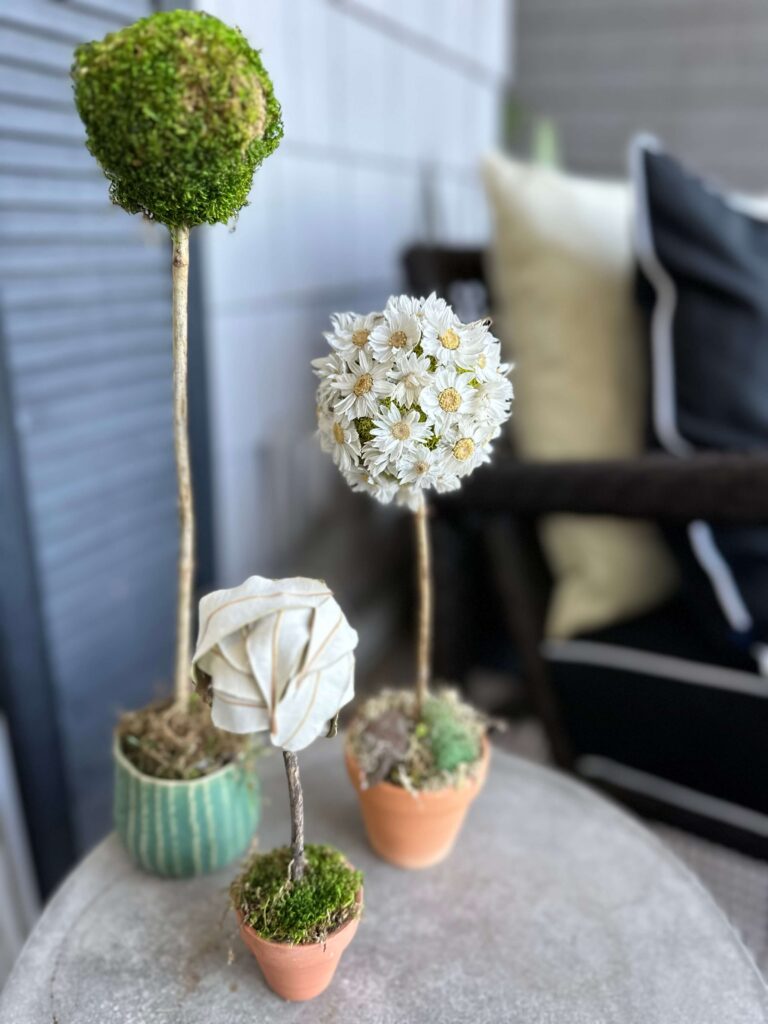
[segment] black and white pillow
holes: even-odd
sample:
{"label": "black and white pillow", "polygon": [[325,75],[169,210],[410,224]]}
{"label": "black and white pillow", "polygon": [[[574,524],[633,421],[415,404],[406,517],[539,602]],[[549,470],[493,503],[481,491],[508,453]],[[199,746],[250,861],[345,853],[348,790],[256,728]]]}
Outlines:
{"label": "black and white pillow", "polygon": [[[768,203],[722,192],[694,175],[663,150],[656,140],[642,135],[632,143],[630,164],[635,191],[635,247],[640,272],[645,280],[639,294],[650,315],[651,421],[655,439],[665,450],[682,458],[705,449],[744,452],[768,448]],[[734,642],[752,653],[763,669],[768,671],[768,527],[720,527],[698,520],[689,524],[677,547],[685,580],[708,627],[726,630]]]}

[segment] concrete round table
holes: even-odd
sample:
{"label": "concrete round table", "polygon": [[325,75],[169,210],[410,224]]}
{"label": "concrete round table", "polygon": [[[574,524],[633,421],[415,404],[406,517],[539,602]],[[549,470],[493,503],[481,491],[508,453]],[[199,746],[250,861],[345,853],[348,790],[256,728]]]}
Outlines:
{"label": "concrete round table", "polygon": [[[84,860],[49,904],[20,958],[0,1000],[1,1024],[243,1024],[302,1021],[392,1024],[420,1022],[518,1022],[522,1024],[732,1024],[768,1022],[768,990],[745,949],[702,886],[643,827],[608,802],[561,775],[495,751],[487,785],[471,811],[455,852],[445,864],[423,872],[402,872],[379,861],[368,850],[338,741],[319,741],[301,756],[309,838],[338,844],[365,873],[366,914],[329,990],[310,1005],[283,1003],[267,989],[253,960],[238,940],[232,914],[225,914],[227,886],[233,871],[194,880],[164,881],[136,871],[114,837],[109,837]],[[285,842],[288,831],[287,796],[281,757],[271,756],[261,764],[265,803],[258,844],[265,849]]]}

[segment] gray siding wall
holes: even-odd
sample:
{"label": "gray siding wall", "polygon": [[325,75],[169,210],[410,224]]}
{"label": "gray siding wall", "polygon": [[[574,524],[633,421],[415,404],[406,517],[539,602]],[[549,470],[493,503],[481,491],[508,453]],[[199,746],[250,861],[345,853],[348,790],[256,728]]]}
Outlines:
{"label": "gray siding wall", "polygon": [[517,86],[522,103],[537,113],[552,116],[560,130],[566,165],[578,171],[603,174],[623,174],[627,141],[638,128],[653,131],[684,158],[735,187],[768,191],[766,140],[768,136],[768,76],[765,69],[768,50],[768,4],[763,0],[518,0]]}
{"label": "gray siding wall", "polygon": [[[402,288],[400,259],[406,246],[426,238],[454,244],[482,244],[487,236],[487,215],[478,169],[479,156],[497,143],[501,122],[501,102],[509,71],[512,1],[503,0],[196,0],[199,6],[240,27],[262,54],[284,109],[285,140],[256,176],[250,206],[243,211],[233,234],[221,226],[201,231],[206,258],[206,303],[218,572],[222,584],[234,585],[251,573],[277,574],[310,529],[338,505],[339,474],[312,436],[316,426],[311,358],[328,349],[321,335],[333,310],[382,308],[388,296]],[[343,528],[334,513],[328,529]],[[371,502],[356,495],[361,510]]]}
{"label": "gray siding wall", "polygon": [[118,709],[142,704],[167,676],[172,643],[176,544],[175,485],[171,436],[168,250],[165,235],[109,204],[106,181],[83,144],[83,130],[73,106],[68,74],[74,46],[151,12],[149,0],[71,1],[1,0],[0,13],[0,303],[13,415],[29,511],[54,698],[49,713],[58,722],[77,847],[84,849],[110,826],[110,734]]}

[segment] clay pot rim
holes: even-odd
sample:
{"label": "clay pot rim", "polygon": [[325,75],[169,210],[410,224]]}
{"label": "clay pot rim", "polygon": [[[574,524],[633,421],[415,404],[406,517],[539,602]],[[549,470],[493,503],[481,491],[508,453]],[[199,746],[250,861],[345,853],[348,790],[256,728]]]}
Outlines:
{"label": "clay pot rim", "polygon": [[325,940],[308,943],[299,943],[281,942],[264,938],[251,926],[244,921],[244,914],[240,908],[234,908],[238,921],[239,928],[248,933],[250,937],[263,946],[275,949],[293,950],[312,949],[325,946],[330,941],[342,935],[345,930],[359,922],[364,905],[364,887],[362,884],[355,897],[355,904],[358,909],[356,914],[326,936]]}
{"label": "clay pot rim", "polygon": [[[220,777],[229,772],[237,770],[241,767],[236,760],[228,763],[207,774],[191,780],[171,779],[162,779],[142,772],[131,763],[122,751],[117,733],[114,734],[112,752],[116,762],[129,774],[143,782],[148,782],[156,786],[169,787],[178,787],[183,786],[192,787],[204,784]],[[255,778],[257,773],[253,773]]]}
{"label": "clay pot rim", "polygon": [[359,792],[369,792],[377,789],[381,792],[402,793],[415,797],[426,799],[443,797],[447,794],[461,793],[465,789],[475,786],[482,781],[490,758],[490,743],[486,732],[481,738],[481,754],[472,764],[477,768],[476,773],[461,786],[447,785],[438,789],[415,790],[413,793],[404,787],[383,780],[363,789],[359,783],[358,762],[347,741],[344,750],[345,758],[354,770],[353,776],[355,788]]}

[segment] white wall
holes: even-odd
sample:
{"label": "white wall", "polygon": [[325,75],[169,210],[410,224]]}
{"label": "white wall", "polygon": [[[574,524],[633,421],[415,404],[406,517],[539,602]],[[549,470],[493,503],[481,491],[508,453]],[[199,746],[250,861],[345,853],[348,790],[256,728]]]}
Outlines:
{"label": "white wall", "polygon": [[510,71],[511,0],[207,0],[204,9],[241,28],[262,55],[283,106],[286,139],[257,175],[250,206],[243,211],[234,234],[223,227],[205,230],[205,278],[218,567],[221,583],[234,584],[253,571],[269,572],[285,549],[332,499],[337,482],[336,472],[314,442],[314,384],[308,361],[324,349],[321,333],[332,310],[378,308],[400,284],[399,257],[405,245],[430,237],[456,243],[483,242],[487,228],[477,169],[478,156],[496,142],[500,124],[499,103],[503,81]]}

